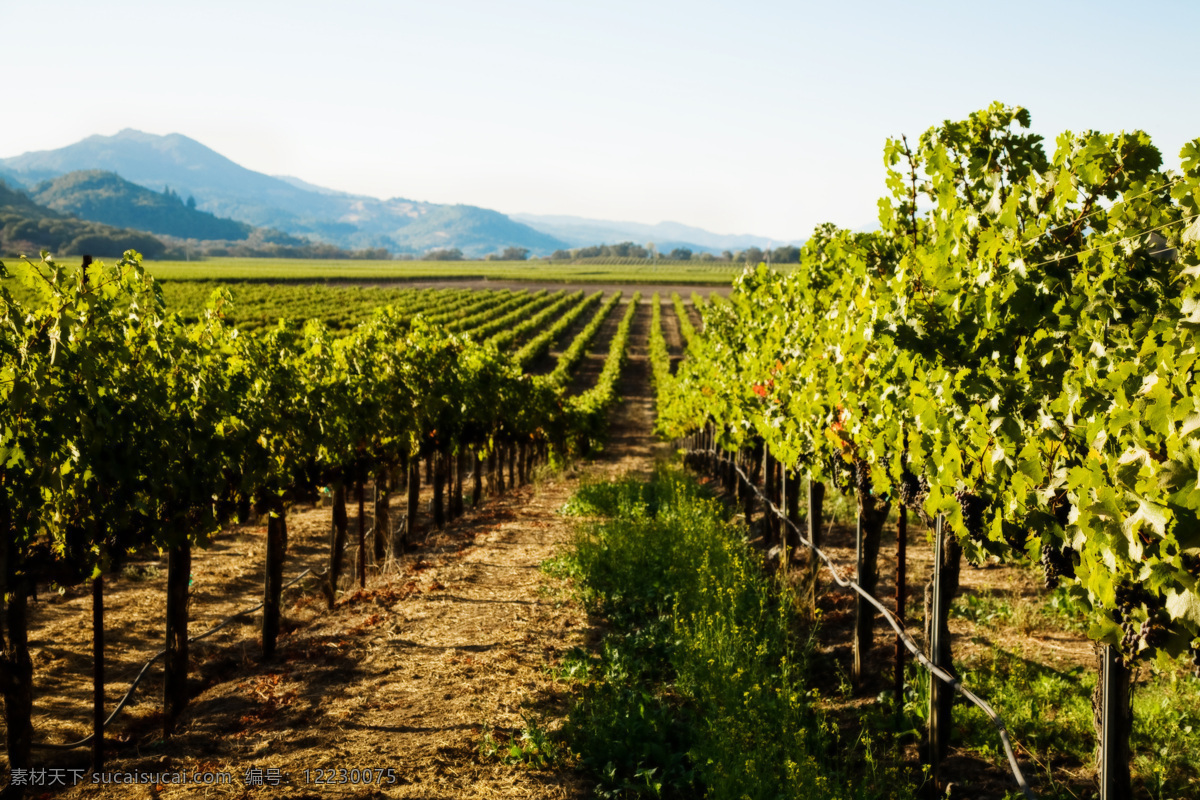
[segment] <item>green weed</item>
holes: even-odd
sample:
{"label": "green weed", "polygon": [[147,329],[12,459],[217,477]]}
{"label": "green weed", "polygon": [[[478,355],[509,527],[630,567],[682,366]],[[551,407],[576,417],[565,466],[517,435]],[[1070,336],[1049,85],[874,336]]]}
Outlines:
{"label": "green weed", "polygon": [[612,628],[596,657],[572,652],[557,670],[562,679],[578,681],[581,690],[565,731],[567,744],[598,783],[597,792],[601,797],[824,798],[905,798],[913,794],[895,759],[880,757],[882,733],[870,729],[838,751],[837,730],[817,713],[805,681],[813,635],[796,629],[791,589],[766,575],[759,555],[748,545],[744,528],[727,522],[727,514],[690,479],[669,468],[661,468],[647,485],[632,479],[585,486],[568,507],[569,513],[606,519],[590,524],[577,540],[574,555],[579,597],[592,613],[605,617]]}

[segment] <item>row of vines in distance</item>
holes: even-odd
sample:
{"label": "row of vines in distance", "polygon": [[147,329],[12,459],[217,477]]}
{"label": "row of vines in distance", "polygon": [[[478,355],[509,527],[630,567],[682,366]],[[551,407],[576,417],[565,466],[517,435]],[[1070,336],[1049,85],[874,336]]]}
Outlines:
{"label": "row of vines in distance", "polygon": [[[129,551],[149,546],[169,552],[169,575],[183,574],[183,598],[168,595],[168,662],[186,655],[186,575],[192,547],[202,546],[232,517],[252,510],[269,515],[267,617],[273,592],[277,612],[280,568],[286,537],[281,524],[291,503],[310,501],[331,485],[341,506],[347,487],[358,486],[361,517],[362,485],[406,469],[415,486],[420,459],[474,456],[478,475],[481,459],[499,449],[594,447],[614,398],[609,374],[584,396],[566,398],[563,375],[527,376],[510,354],[447,328],[496,333],[507,347],[551,324],[552,314],[537,314],[537,326],[521,325],[516,337],[495,329],[540,308],[571,309],[575,317],[600,300],[556,293],[482,292],[453,297],[423,292],[402,295],[346,334],[338,336],[319,320],[242,332],[224,319],[233,299],[227,289],[215,290],[201,316],[188,321],[167,309],[161,288],[133,252],[116,264],[86,263],[83,269],[67,269],[49,257],[0,266],[0,404],[6,409],[0,439],[0,577],[5,604],[0,681],[4,693],[10,769],[30,767],[32,682],[26,599],[38,581],[67,586],[92,580],[98,611],[102,616],[103,575]],[[575,362],[600,323],[587,325],[563,357]],[[331,604],[336,591],[340,549],[335,538],[326,588]],[[625,338],[613,343],[609,359],[620,365]],[[166,728],[181,708],[168,706]],[[264,620],[264,652],[272,646]],[[420,312],[443,323],[431,326]]]}

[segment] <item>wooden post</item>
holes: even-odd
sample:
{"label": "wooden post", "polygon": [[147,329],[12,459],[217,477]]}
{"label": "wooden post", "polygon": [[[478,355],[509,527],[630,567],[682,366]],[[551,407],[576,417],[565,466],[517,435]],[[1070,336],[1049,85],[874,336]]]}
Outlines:
{"label": "wooden post", "polygon": [[755,504],[755,497],[753,480],[755,476],[754,459],[752,452],[747,450],[743,472],[747,475],[741,487],[744,513],[747,528],[751,528]]}
{"label": "wooden post", "polygon": [[[861,684],[865,674],[865,661],[870,650],[872,642],[871,617],[867,610],[869,604],[861,594],[855,593],[855,623],[853,645],[852,679],[855,684]],[[864,523],[861,509],[857,515],[856,534],[856,582],[862,587],[870,591],[870,587],[865,586],[864,580],[867,569],[867,554],[864,545]]]}
{"label": "wooden post", "polygon": [[164,722],[163,733],[166,738],[173,733],[179,716],[188,702],[186,683],[188,672],[188,614],[191,559],[191,542],[186,541],[168,549],[167,603],[166,612],[166,658],[164,666],[164,697],[163,702]]}
{"label": "wooden post", "polygon": [[526,464],[526,446],[523,442],[517,446],[517,470],[519,485],[524,485],[527,483]]}
{"label": "wooden post", "polygon": [[473,484],[472,493],[473,506],[476,510],[480,506],[483,494],[483,487],[482,474],[485,461],[476,453],[474,457]]}
{"label": "wooden post", "polygon": [[823,501],[825,493],[825,485],[810,478],[809,482],[808,503],[808,537],[814,547],[821,547],[822,529]]}
{"label": "wooden post", "polygon": [[[822,541],[823,509],[823,501],[825,493],[825,487],[823,483],[813,480],[810,475],[808,493],[808,517],[807,526],[808,537],[814,548],[820,548]],[[821,561],[814,553],[810,553],[807,581],[807,586],[810,592],[809,603],[815,609],[817,587]]]}
{"label": "wooden post", "polygon": [[454,518],[458,518],[462,516],[464,512],[463,483],[464,476],[466,472],[467,460],[467,455],[465,447],[461,447],[455,457],[454,488],[452,499],[453,512]]}
{"label": "wooden post", "polygon": [[102,572],[93,579],[92,591],[93,609],[93,722],[92,767],[95,774],[103,771],[104,757],[104,744],[103,731],[104,727],[105,687],[104,655],[105,651],[104,632],[104,579]]}
{"label": "wooden post", "polygon": [[400,545],[399,551],[404,552],[407,548],[407,544],[416,533],[419,508],[420,480],[420,459],[414,456],[410,462],[409,470],[405,533]]}
{"label": "wooden post", "polygon": [[357,472],[356,491],[358,518],[358,577],[360,588],[365,588],[366,571],[368,552],[366,544],[365,490],[365,481],[364,476],[365,466],[360,465]]}
{"label": "wooden post", "polygon": [[12,512],[7,501],[7,477],[0,463],[0,604],[3,608],[4,626],[0,627],[0,646],[4,650],[0,662],[0,684],[4,697],[4,714],[10,774],[12,769],[30,769],[32,736],[32,665],[28,645],[26,577],[19,575],[15,543],[17,539]]}
{"label": "wooden post", "polygon": [[[948,625],[949,607],[952,593],[947,585],[946,550],[946,537],[952,535],[945,529],[943,517],[938,515],[935,525],[935,543],[930,626],[929,658],[934,665],[946,671],[950,671],[950,647]],[[949,752],[952,719],[951,708],[954,690],[930,673],[930,702],[927,739],[928,758],[933,769],[935,783],[940,780],[939,773],[940,764]]]}
{"label": "wooden post", "polygon": [[499,495],[505,493],[504,464],[504,450],[502,445],[497,445],[494,450],[495,466],[493,473],[495,480],[495,489],[494,494]]}
{"label": "wooden post", "polygon": [[[897,527],[897,546],[895,588],[896,592],[896,617],[901,627],[906,626],[907,578],[906,560],[907,556],[907,506],[901,505],[899,509]],[[904,672],[906,657],[906,650],[902,638],[897,634],[895,645],[895,655],[894,690],[896,698],[896,714],[898,723],[902,719],[904,703]]]}
{"label": "wooden post", "polygon": [[[798,542],[796,532],[799,528],[801,523],[800,512],[800,490],[801,484],[799,474],[789,469],[786,473],[785,490],[787,518],[791,525],[784,525],[784,540],[790,548],[795,548]],[[792,525],[796,525],[796,530],[793,530]]]}
{"label": "wooden post", "polygon": [[282,588],[285,553],[283,535],[283,507],[273,508],[268,518],[262,628],[262,646],[263,658],[269,660],[274,656],[280,625],[280,599]]}
{"label": "wooden post", "polygon": [[778,545],[780,549],[779,562],[786,571],[790,558],[789,541],[789,529],[786,522],[789,518],[790,510],[789,483],[786,470],[781,468],[778,473],[779,477],[779,504],[782,517],[776,520],[778,533]]}
{"label": "wooden post", "polygon": [[446,469],[445,460],[440,450],[432,457],[435,463],[433,473],[433,507],[434,525],[439,531],[445,528],[445,509],[444,504]]}
{"label": "wooden post", "polygon": [[344,484],[340,481],[335,484],[331,519],[332,524],[330,558],[330,564],[328,572],[328,580],[329,592],[327,598],[330,610],[334,607],[343,561],[343,556],[348,529],[348,518],[346,508],[346,494]]}
{"label": "wooden post", "polygon": [[508,460],[508,484],[510,489],[514,489],[518,486],[515,473],[515,468],[517,445],[513,444],[507,448]]}
{"label": "wooden post", "polygon": [[763,493],[768,503],[764,503],[762,533],[765,542],[769,544],[776,541],[776,535],[778,530],[777,519],[770,509],[770,503],[778,503],[775,488],[775,461],[769,449],[765,448],[762,459],[763,465]]}
{"label": "wooden post", "polygon": [[1111,645],[1104,645],[1101,650],[1101,675],[1096,694],[1098,694],[1097,713],[1100,731],[1098,768],[1101,800],[1133,800],[1130,769],[1130,737],[1132,726],[1130,671],[1123,661],[1119,649]]}
{"label": "wooden post", "polygon": [[390,530],[390,487],[389,474],[390,470],[386,467],[380,465],[377,469],[375,481],[374,524],[374,558],[377,565],[383,564],[387,555],[387,546]]}

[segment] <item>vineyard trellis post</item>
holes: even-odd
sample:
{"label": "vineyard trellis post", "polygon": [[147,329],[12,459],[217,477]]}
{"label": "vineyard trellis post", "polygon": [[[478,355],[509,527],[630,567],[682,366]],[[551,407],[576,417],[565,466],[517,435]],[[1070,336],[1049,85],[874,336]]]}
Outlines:
{"label": "vineyard trellis post", "polygon": [[[825,492],[825,484],[810,477],[808,493],[808,519],[807,524],[809,540],[814,548],[820,548],[822,543],[821,528],[823,520],[823,503]],[[809,574],[807,578],[807,585],[811,591],[809,601],[815,608],[816,589],[821,563],[814,553],[810,553],[809,566]]]}
{"label": "vineyard trellis post", "polygon": [[[27,597],[25,580],[14,563],[15,531],[12,527],[11,511],[6,504],[0,509],[7,523],[0,544],[0,574],[3,580],[3,591],[0,595],[0,603],[7,599],[4,609],[3,654],[3,659],[0,665],[0,678],[3,682],[7,747],[10,769],[31,768],[32,724],[32,664],[28,644]],[[4,494],[0,491],[0,503]]]}
{"label": "vineyard trellis post", "polygon": [[417,527],[417,521],[419,510],[420,482],[420,464],[419,457],[413,456],[410,460],[409,465],[408,492],[406,514],[405,535],[400,543],[399,552],[404,552],[407,548],[408,543],[415,534]]}
{"label": "vineyard trellis post", "polygon": [[104,742],[103,738],[105,677],[104,664],[105,643],[104,638],[104,581],[103,572],[99,570],[92,582],[93,622],[93,721],[92,768],[95,773],[103,772],[104,756]]}
{"label": "vineyard trellis post", "polygon": [[[896,617],[901,627],[906,626],[907,577],[907,505],[901,504],[898,511],[896,569],[895,585],[896,595]],[[896,707],[897,729],[903,716],[904,700],[904,673],[906,657],[906,649],[901,636],[897,634],[895,646],[894,688]]]}
{"label": "vineyard trellis post", "polygon": [[339,479],[336,483],[334,489],[333,505],[331,511],[331,539],[330,562],[328,573],[328,584],[329,588],[328,605],[331,610],[334,606],[343,562],[343,556],[348,526],[348,518],[346,508],[346,494],[344,482]]}
{"label": "vineyard trellis post", "polygon": [[446,467],[445,459],[440,449],[430,458],[434,464],[433,471],[433,509],[434,525],[439,531],[445,527],[445,489]]}
{"label": "vineyard trellis post", "polygon": [[1101,668],[1098,709],[1100,734],[1098,767],[1101,800],[1131,800],[1132,794],[1130,767],[1130,736],[1132,720],[1129,667],[1123,661],[1119,648],[1106,644],[1100,648]]}
{"label": "vineyard trellis post", "polygon": [[[872,620],[867,610],[868,604],[863,595],[855,593],[854,597],[855,603],[855,618],[853,643],[852,679],[857,686],[863,682],[865,661],[872,643]],[[867,562],[868,555],[864,540],[864,515],[860,507],[856,520],[856,580],[860,586],[869,586],[871,582],[867,574],[869,569]]]}
{"label": "vineyard trellis post", "polygon": [[173,733],[176,720],[187,703],[189,586],[191,567],[191,542],[186,541],[168,548],[168,561],[166,621],[166,659],[164,667],[164,694],[163,698],[164,720],[163,733],[165,738]]}
{"label": "vineyard trellis post", "polygon": [[458,518],[462,516],[464,512],[463,482],[466,471],[467,463],[467,455],[465,447],[460,445],[455,458],[455,473],[453,503],[454,518]]}
{"label": "vineyard trellis post", "polygon": [[[946,539],[952,535],[945,527],[943,517],[938,515],[935,524],[932,594],[929,625],[929,657],[935,666],[951,672],[948,620],[952,588],[947,586]],[[953,690],[931,673],[929,677],[930,684],[927,741],[928,759],[932,767],[935,783],[939,778],[939,767],[949,750],[952,716]]]}
{"label": "vineyard trellis post", "polygon": [[262,628],[262,646],[263,658],[267,660],[273,658],[280,626],[280,598],[282,589],[285,554],[285,511],[281,504],[271,510],[268,518]]}
{"label": "vineyard trellis post", "polygon": [[474,455],[473,483],[472,492],[473,507],[478,508],[482,500],[483,492],[483,485],[482,476],[484,461],[477,451]]}
{"label": "vineyard trellis post", "polygon": [[365,486],[365,464],[360,464],[357,469],[356,482],[356,493],[358,524],[357,528],[358,542],[358,560],[357,569],[360,588],[365,588],[366,571],[368,551],[366,544]]}
{"label": "vineyard trellis post", "polygon": [[[769,448],[765,448],[762,460],[763,466],[763,483],[764,493],[768,502],[779,503],[775,488],[775,466],[776,462]],[[762,529],[764,540],[768,545],[775,541],[778,527],[777,517],[767,509],[764,510]]]}
{"label": "vineyard trellis post", "polygon": [[785,470],[785,489],[786,517],[789,524],[783,525],[782,532],[783,545],[785,549],[785,557],[790,563],[791,553],[798,543],[792,525],[798,530],[801,522],[800,515],[800,489],[801,485],[799,472],[795,470]]}
{"label": "vineyard trellis post", "polygon": [[390,484],[389,475],[390,471],[386,466],[381,466],[376,470],[375,485],[374,522],[374,554],[376,563],[381,565],[386,557],[390,526]]}

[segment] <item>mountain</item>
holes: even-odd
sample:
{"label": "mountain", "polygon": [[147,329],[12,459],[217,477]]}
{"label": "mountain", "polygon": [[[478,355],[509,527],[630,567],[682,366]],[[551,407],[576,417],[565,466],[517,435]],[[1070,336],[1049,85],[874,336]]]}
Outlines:
{"label": "mountain", "polygon": [[82,170],[67,173],[51,180],[42,182],[30,190],[32,200],[43,206],[68,215],[119,227],[131,228],[186,239],[239,241],[247,239],[253,228],[246,223],[220,218],[189,205],[175,191],[157,192],[123,179],[115,173],[96,170]]}
{"label": "mountain", "polygon": [[0,167],[0,183],[5,183],[9,189],[19,189],[23,188],[25,184],[20,174],[14,171]]}
{"label": "mountain", "polygon": [[150,234],[67,217],[37,204],[22,192],[11,189],[0,181],[0,256],[21,255],[35,256],[40,250],[45,249],[57,254],[80,254],[85,253],[106,257],[118,257],[126,250],[134,248],[149,258],[160,258],[167,249],[163,242]]}
{"label": "mountain", "polygon": [[565,242],[495,212],[470,206],[445,206],[400,198],[382,200],[324,189],[294,178],[276,178],[243,167],[198,142],[180,134],[161,136],[128,129],[112,136],[95,135],[58,150],[33,152],[0,160],[0,168],[27,186],[77,170],[105,170],[156,192],[168,187],[181,197],[193,196],[200,210],[256,226],[272,228],[353,249],[382,247],[395,252],[422,253],[434,241],[438,247],[457,247],[469,256],[480,256],[509,245],[528,248],[537,255],[565,246]]}
{"label": "mountain", "polygon": [[578,247],[629,241],[639,244],[654,242],[658,252],[665,253],[678,247],[685,247],[694,251],[719,253],[725,250],[736,252],[752,247],[766,248],[792,244],[799,245],[803,240],[785,241],[773,240],[768,237],[748,235],[723,235],[673,222],[663,222],[652,225],[643,223],[597,220],[573,216],[555,215],[539,215],[520,213],[509,215],[512,219],[524,223],[537,230],[568,242],[570,247]]}

